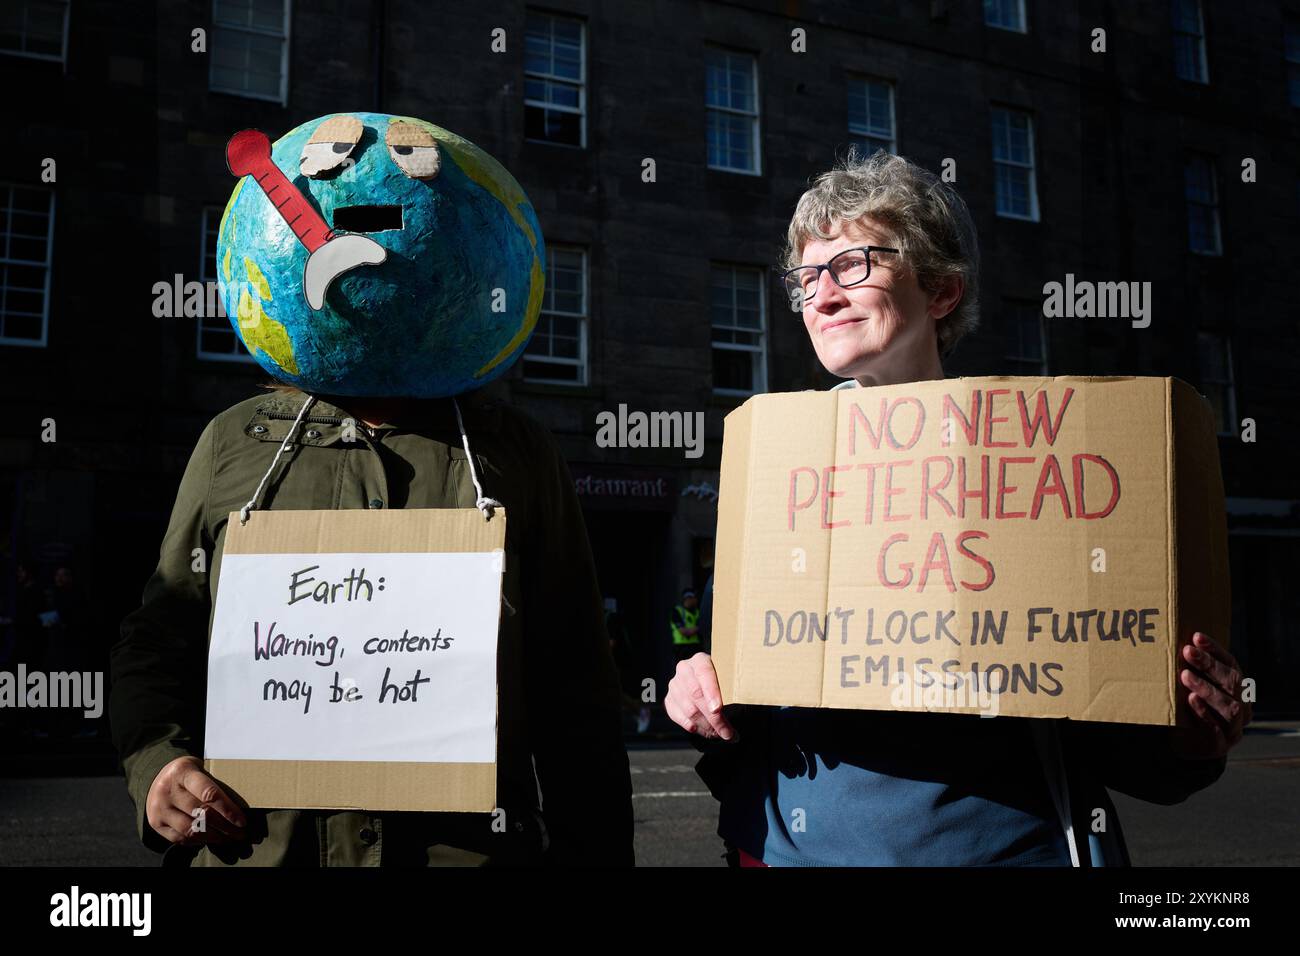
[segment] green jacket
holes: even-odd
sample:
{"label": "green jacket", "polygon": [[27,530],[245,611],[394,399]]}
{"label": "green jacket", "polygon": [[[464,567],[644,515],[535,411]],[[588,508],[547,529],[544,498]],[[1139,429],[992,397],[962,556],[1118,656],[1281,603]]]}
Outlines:
{"label": "green jacket", "polygon": [[[143,842],[164,853],[164,865],[424,865],[461,862],[632,865],[633,835],[629,765],[621,734],[619,685],[606,640],[595,571],[583,519],[568,469],[548,433],[520,412],[477,393],[458,398],[485,495],[501,501],[508,513],[498,671],[498,806],[506,811],[504,829],[487,814],[269,810],[249,811],[250,842],[242,845],[183,847],[167,843],[145,820],[146,795],[160,768],[181,755],[203,756],[207,647],[228,516],[249,501],[307,396],[299,391],[285,391],[254,397],[220,413],[204,429],[182,478],[156,570],[146,585],[141,607],[125,619],[111,658],[110,719]],[[374,428],[345,424],[346,410],[318,399],[267,483],[259,509],[470,508],[476,499],[451,400],[419,401],[395,423]],[[194,570],[196,549],[202,549],[207,570]]]}

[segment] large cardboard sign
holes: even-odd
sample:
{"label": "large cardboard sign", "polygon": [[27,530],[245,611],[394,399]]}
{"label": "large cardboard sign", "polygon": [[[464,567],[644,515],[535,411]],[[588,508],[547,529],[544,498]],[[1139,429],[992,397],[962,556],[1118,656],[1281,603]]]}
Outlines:
{"label": "large cardboard sign", "polygon": [[726,702],[841,708],[927,710],[1170,725],[1178,722],[1178,649],[1199,629],[1227,645],[1229,597],[1223,493],[1212,410],[1188,384],[1169,378],[957,378],[870,388],[755,396],[726,418],[720,492],[712,652]]}
{"label": "large cardboard sign", "polygon": [[475,509],[416,509],[379,512],[352,510],[253,512],[246,526],[232,513],[221,562],[209,653],[204,766],[254,807],[491,811],[495,805],[497,639],[504,551],[504,512],[498,511],[490,521]]}

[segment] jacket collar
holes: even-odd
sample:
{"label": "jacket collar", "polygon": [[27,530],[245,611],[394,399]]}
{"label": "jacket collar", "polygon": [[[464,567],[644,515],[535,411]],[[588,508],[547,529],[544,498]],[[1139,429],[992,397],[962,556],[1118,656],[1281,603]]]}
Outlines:
{"label": "jacket collar", "polygon": [[[365,425],[346,409],[347,397],[328,399],[317,397],[304,417],[295,437],[296,442],[310,445],[331,445],[343,440],[348,420],[352,421],[358,438],[386,433],[413,433],[443,436],[448,432],[460,434],[451,398],[417,399],[392,422],[372,427]],[[307,393],[294,389],[273,391],[257,404],[243,431],[255,440],[283,442],[308,397]],[[478,432],[496,432],[501,420],[500,403],[480,390],[456,396],[468,429]]]}

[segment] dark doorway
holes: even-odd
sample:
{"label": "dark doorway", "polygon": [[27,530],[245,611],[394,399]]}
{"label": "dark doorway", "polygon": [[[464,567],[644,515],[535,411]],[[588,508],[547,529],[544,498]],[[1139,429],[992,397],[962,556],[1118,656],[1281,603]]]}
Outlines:
{"label": "dark doorway", "polygon": [[598,510],[586,511],[585,516],[603,598],[616,598],[618,611],[628,639],[625,670],[633,672],[623,674],[625,688],[634,687],[645,677],[660,679],[664,671],[663,661],[669,657],[668,623],[674,589],[665,579],[670,514],[654,512]]}

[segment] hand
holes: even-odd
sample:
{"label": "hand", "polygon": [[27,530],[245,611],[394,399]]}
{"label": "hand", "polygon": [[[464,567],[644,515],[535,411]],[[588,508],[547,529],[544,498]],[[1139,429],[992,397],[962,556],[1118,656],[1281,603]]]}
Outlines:
{"label": "hand", "polygon": [[[246,819],[242,811],[211,776],[205,773],[198,758],[185,755],[165,765],[151,784],[146,801],[146,818],[150,826],[166,840],[188,846],[246,840]],[[195,809],[203,807],[204,830],[195,832]]]}
{"label": "hand", "polygon": [[1195,632],[1192,642],[1182,648],[1182,659],[1190,666],[1181,670],[1180,680],[1187,693],[1187,702],[1195,717],[1193,726],[1175,728],[1175,749],[1184,757],[1208,759],[1222,757],[1242,739],[1244,727],[1252,720],[1253,710],[1251,704],[1241,700],[1243,674],[1234,656],[1201,632]]}
{"label": "hand", "polygon": [[670,682],[664,704],[668,716],[677,724],[687,730],[705,737],[732,740],[738,737],[735,730],[722,714],[723,703],[714,667],[708,654],[700,652],[689,659],[678,663],[675,675]]}

